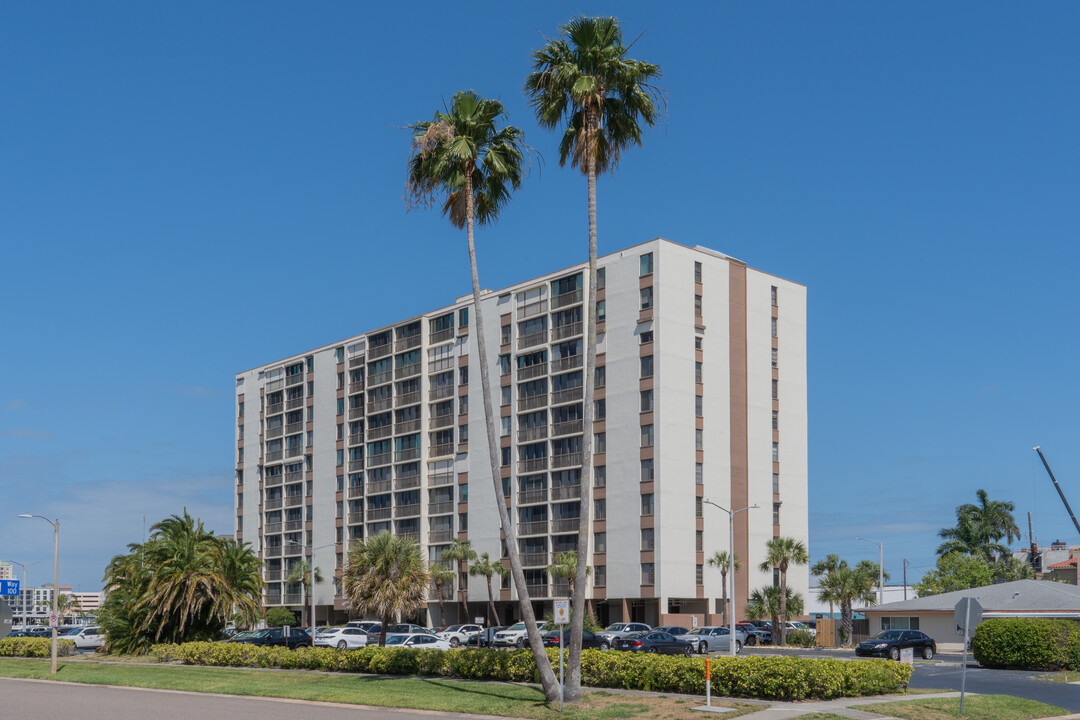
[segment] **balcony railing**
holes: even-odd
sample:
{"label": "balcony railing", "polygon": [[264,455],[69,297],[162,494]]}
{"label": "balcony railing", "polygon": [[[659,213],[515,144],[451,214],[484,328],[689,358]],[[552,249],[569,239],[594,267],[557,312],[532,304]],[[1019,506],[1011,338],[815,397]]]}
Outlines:
{"label": "balcony railing", "polygon": [[569,597],[570,594],[568,581],[564,580],[555,580],[552,584],[552,597],[558,598],[561,597]]}
{"label": "balcony railing", "polygon": [[453,530],[435,530],[429,532],[428,542],[433,544],[436,543],[450,543],[455,534]]}
{"label": "balcony railing", "polygon": [[547,488],[534,490],[522,491],[518,492],[518,504],[532,504],[543,503],[547,501]]}
{"label": "balcony railing", "polygon": [[359,406],[351,407],[350,406],[348,416],[349,420],[356,420],[362,418],[364,414],[364,409],[363,404]]}
{"label": "balcony railing", "polygon": [[552,436],[556,437],[583,433],[583,420],[578,419],[554,424],[552,427]]}
{"label": "balcony railing", "polygon": [[368,374],[368,387],[384,384],[391,381],[393,378],[393,373],[389,370]]}
{"label": "balcony railing", "polygon": [[558,373],[582,367],[582,355],[578,354],[552,360],[552,373]]}
{"label": "balcony railing", "polygon": [[429,514],[433,515],[448,514],[454,512],[455,503],[451,501],[445,501],[443,502],[437,502],[429,503]]}
{"label": "balcony railing", "polygon": [[581,401],[582,400],[583,392],[581,387],[574,387],[552,392],[552,404],[555,405]]}
{"label": "balcony railing", "polygon": [[430,451],[432,457],[438,457],[452,455],[454,454],[454,444],[443,444],[441,445],[435,445],[431,446]]}
{"label": "balcony railing", "polygon": [[302,373],[286,376],[285,383],[286,387],[298,385],[302,383],[304,379],[304,375]]}
{"label": "balcony railing", "polygon": [[429,337],[429,344],[435,344],[447,341],[454,338],[454,328],[451,327],[431,333]]}
{"label": "balcony railing", "polygon": [[365,494],[363,485],[358,484],[356,485],[351,485],[348,487],[347,496],[350,499],[361,498]]}
{"label": "balcony railing", "polygon": [[431,474],[428,478],[428,486],[439,486],[451,484],[455,481],[455,475],[452,473]]}
{"label": "balcony railing", "polygon": [[264,501],[264,510],[275,510],[283,508],[283,498],[274,498],[272,499],[268,499]]}
{"label": "balcony railing", "polygon": [[276,474],[278,475],[266,476],[264,479],[264,487],[272,487],[277,486],[282,484],[284,477],[280,474]]}
{"label": "balcony railing", "polygon": [[373,508],[372,510],[370,507],[367,511],[368,521],[372,521],[389,519],[393,513],[391,507]]}
{"label": "balcony railing", "polygon": [[548,587],[547,583],[537,584],[527,584],[526,585],[528,593],[531,599],[543,598],[548,597]]}
{"label": "balcony railing", "polygon": [[304,548],[297,544],[287,543],[281,547],[283,547],[283,556],[287,557],[303,555]]}
{"label": "balcony railing", "polygon": [[420,515],[420,503],[414,503],[416,504],[401,505],[395,506],[394,518],[410,517]]}
{"label": "balcony railing", "polygon": [[365,355],[359,355],[348,358],[348,368],[353,369],[364,366],[365,360]]}
{"label": "balcony railing", "polygon": [[267,382],[265,386],[265,392],[270,393],[278,390],[284,387],[284,379],[277,379]]}
{"label": "balcony railing", "polygon": [[582,335],[582,322],[577,322],[552,328],[552,342],[568,338]]}
{"label": "balcony railing", "polygon": [[557,486],[552,488],[552,501],[558,501],[581,498],[581,485],[567,485],[565,486]]}
{"label": "balcony railing", "polygon": [[365,376],[359,373],[358,376],[354,378],[350,378],[349,389],[349,394],[355,394],[364,390],[365,386]]}
{"label": "balcony railing", "polygon": [[380,345],[373,345],[368,349],[367,354],[372,360],[387,356],[391,354],[393,346],[390,342]]}
{"label": "balcony railing", "polygon": [[406,490],[420,487],[421,481],[419,474],[415,474],[398,478],[394,480],[394,486],[395,490]]}
{"label": "balcony railing", "polygon": [[577,532],[579,528],[580,522],[579,518],[568,518],[566,519],[556,519],[552,521],[552,532],[556,533]]}
{"label": "balcony railing", "polygon": [[429,389],[429,400],[434,401],[447,398],[451,398],[454,394],[454,385],[448,385]]}
{"label": "balcony railing", "polygon": [[373,481],[367,483],[366,492],[369,495],[384,493],[392,491],[392,481],[388,480],[384,480],[382,481]]}
{"label": "balcony railing", "polygon": [[270,451],[265,454],[265,462],[273,462],[280,461],[284,455],[283,451]]}
{"label": "balcony railing", "polygon": [[409,449],[400,450],[395,452],[395,462],[405,462],[419,458],[421,453],[420,448],[407,448]]}
{"label": "balcony railing", "polygon": [[299,507],[304,504],[304,499],[303,495],[295,495],[293,496],[289,496],[285,498],[284,507],[288,508]]}
{"label": "balcony railing", "polygon": [[303,445],[298,446],[290,447],[286,449],[285,453],[285,457],[290,458],[297,457],[303,454]]}
{"label": "balcony railing", "polygon": [[415,433],[419,431],[421,427],[421,419],[414,419],[398,423],[395,425],[394,434],[398,435]]}
{"label": "balcony railing", "polygon": [[304,405],[304,398],[300,397],[301,398],[294,398],[286,400],[286,410],[294,410],[302,408]]}
{"label": "balcony railing", "polygon": [[517,312],[517,319],[522,320],[546,313],[548,309],[548,302],[546,298],[538,301],[533,301],[526,305],[519,306]]}
{"label": "balcony railing", "polygon": [[421,364],[419,362],[399,367],[395,370],[395,378],[400,380],[401,379],[412,377],[420,374],[420,370]]}
{"label": "balcony railing", "polygon": [[454,423],[455,417],[452,413],[439,416],[433,417],[430,422],[431,429],[438,429],[452,426]]}
{"label": "balcony railing", "polygon": [[279,592],[274,594],[267,594],[264,604],[267,606],[277,606],[282,604],[282,597]]}
{"label": "balcony railing", "polygon": [[303,473],[298,471],[291,472],[285,472],[285,481],[287,484],[290,483],[300,482],[303,478]]}
{"label": "balcony railing", "polygon": [[530,442],[547,439],[548,435],[548,427],[545,425],[528,428],[520,429],[518,433],[518,442]]}
{"label": "balcony railing", "polygon": [[542,457],[518,461],[518,473],[530,473],[548,469],[548,457]]}
{"label": "balcony railing", "polygon": [[279,545],[275,546],[268,546],[264,548],[264,557],[280,557],[282,554],[283,547]]}
{"label": "balcony railing", "polygon": [[390,437],[393,433],[393,426],[388,424],[387,425],[376,427],[369,427],[367,433],[370,440],[376,440]]}
{"label": "balcony railing", "polygon": [[347,523],[351,525],[362,524],[364,520],[364,512],[351,512],[347,514]]}
{"label": "balcony railing", "polygon": [[293,594],[287,594],[283,595],[283,604],[288,605],[299,605],[302,601],[302,595],[298,593]]}
{"label": "balcony railing", "polygon": [[548,565],[546,552],[542,552],[540,553],[525,553],[521,555],[521,560],[522,566],[529,567],[546,566]]}
{"label": "balcony railing", "polygon": [[289,435],[293,435],[299,433],[303,431],[303,422],[289,423],[285,428],[285,434]]}
{"label": "balcony railing", "polygon": [[538,363],[536,364],[518,368],[517,377],[519,381],[523,381],[539,377],[544,377],[547,373],[547,363]]}
{"label": "balcony railing", "polygon": [[547,521],[534,521],[532,522],[522,522],[518,524],[518,535],[530,535],[547,534],[548,525]]}
{"label": "balcony railing", "polygon": [[548,403],[548,398],[547,393],[533,396],[519,398],[518,403],[518,412],[523,412],[530,411],[535,409],[547,407]]}
{"label": "balcony railing", "polygon": [[577,452],[555,455],[552,456],[552,469],[558,469],[579,466],[582,464],[582,453]]}
{"label": "balcony railing", "polygon": [[264,578],[266,582],[281,582],[283,573],[279,570],[277,571],[265,571],[265,578]]}
{"label": "balcony railing", "polygon": [[273,415],[278,414],[282,412],[284,408],[284,404],[279,402],[274,404],[268,405],[266,409],[266,415]]}
{"label": "balcony railing", "polygon": [[576,304],[581,303],[583,299],[583,289],[578,289],[569,292],[554,296],[552,300],[552,309],[558,309]]}
{"label": "balcony railing", "polygon": [[420,532],[404,532],[402,533],[395,533],[400,537],[413,542],[418,543],[420,542]]}
{"label": "balcony railing", "polygon": [[397,395],[394,400],[395,407],[401,407],[416,404],[421,402],[421,393],[418,391]]}
{"label": "balcony railing", "polygon": [[422,336],[420,332],[407,337],[397,339],[394,344],[394,352],[400,352],[421,346],[422,341]]}
{"label": "balcony railing", "polygon": [[283,433],[283,428],[280,426],[276,427],[267,429],[266,434],[266,439],[273,439],[277,438],[282,437]]}
{"label": "balcony railing", "polygon": [[371,467],[376,467],[390,464],[393,454],[388,452],[375,455],[372,455],[367,458],[368,466]]}
{"label": "balcony railing", "polygon": [[277,522],[275,523],[268,523],[265,525],[263,530],[264,534],[276,534],[282,532],[282,522]]}
{"label": "balcony railing", "polygon": [[519,350],[530,347],[543,344],[547,342],[547,330],[542,331],[519,337],[517,346]]}
{"label": "balcony railing", "polygon": [[364,460],[362,459],[349,460],[349,472],[357,472],[363,470],[364,466]]}
{"label": "balcony railing", "polygon": [[348,440],[348,444],[352,446],[358,445],[362,445],[364,442],[364,433],[355,433],[349,435]]}

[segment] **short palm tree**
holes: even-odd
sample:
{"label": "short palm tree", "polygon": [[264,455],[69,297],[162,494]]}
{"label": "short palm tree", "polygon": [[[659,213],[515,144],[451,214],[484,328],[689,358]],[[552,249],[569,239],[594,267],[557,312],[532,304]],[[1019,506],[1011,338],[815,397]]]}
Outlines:
{"label": "short palm tree", "polygon": [[802,614],[803,608],[803,600],[801,595],[786,588],[775,586],[765,586],[751,592],[746,609],[747,617],[754,620],[768,618],[771,622],[773,630],[773,641],[777,642],[777,631],[778,627],[782,628],[784,622],[781,618],[786,609],[796,614]]}
{"label": "short palm tree", "polygon": [[470,90],[457,92],[444,112],[436,112],[432,120],[414,123],[410,127],[413,133],[412,151],[408,162],[407,201],[411,206],[428,206],[441,196],[443,212],[454,227],[466,229],[472,283],[476,346],[481,379],[489,461],[494,492],[522,616],[529,630],[528,637],[546,697],[550,702],[559,696],[559,687],[541,640],[535,629],[535,616],[520,560],[514,527],[504,503],[501,485],[501,460],[494,420],[493,406],[474,238],[474,224],[492,224],[522,182],[524,156],[528,151],[521,129],[511,125],[498,127],[507,112],[498,100],[484,98]]}
{"label": "short palm tree", "polygon": [[[590,535],[589,517],[595,392],[597,248],[596,195],[597,176],[617,167],[623,150],[633,144],[641,145],[642,125],[653,125],[657,118],[657,100],[663,97],[652,83],[661,75],[659,66],[626,57],[629,49],[623,42],[621,26],[615,17],[580,17],[574,18],[560,28],[560,36],[533,53],[533,70],[527,77],[524,88],[541,126],[553,130],[565,125],[559,149],[561,164],[579,168],[587,178],[589,246],[588,297],[586,304],[586,361],[584,375],[582,484],[577,548],[588,558]],[[574,594],[566,697],[573,702],[580,698],[580,661],[582,626],[585,610],[586,562],[578,567]]]}
{"label": "short palm tree", "polygon": [[1035,579],[1035,573],[1034,568],[1028,563],[1013,555],[1006,555],[999,558],[998,560],[991,568],[994,577],[1008,581],[1013,581],[1025,579]]}
{"label": "short palm tree", "polygon": [[492,561],[488,553],[484,551],[479,558],[469,569],[470,576],[484,576],[486,581],[489,599],[489,610],[488,621],[490,626],[492,617],[494,617],[494,627],[501,626],[501,622],[493,600],[492,577],[497,575],[501,578],[509,575],[510,571],[499,560]]}
{"label": "short palm tree", "polygon": [[356,543],[349,550],[347,566],[344,575],[344,594],[350,606],[361,614],[373,614],[381,620],[384,631],[380,637],[380,646],[385,646],[386,632],[396,615],[410,613],[425,607],[429,577],[419,545],[410,539],[385,532]]}
{"label": "short palm tree", "polygon": [[877,601],[875,590],[879,577],[878,564],[870,561],[862,561],[853,568],[842,561],[837,568],[823,577],[820,584],[819,599],[838,604],[841,609],[841,622],[840,637],[842,644],[849,645],[852,639],[853,625],[853,605],[857,603],[872,605]]}
{"label": "short palm tree", "polygon": [[737,572],[741,570],[741,564],[736,554],[733,563],[731,562],[732,558],[728,551],[717,551],[713,555],[707,562],[711,566],[719,568],[722,576],[723,610],[723,624],[727,626],[729,607],[727,576],[730,568],[733,564],[734,571]]}
{"label": "short palm tree", "polygon": [[[820,560],[810,567],[810,571],[813,575],[826,578],[837,570],[842,567],[847,567],[847,562],[843,560],[836,554],[830,554],[824,559]],[[826,597],[827,593],[819,593],[819,600],[825,602],[829,602],[830,612],[830,618],[833,618],[833,601]]]}
{"label": "short palm tree", "polygon": [[[570,550],[556,553],[553,564],[546,567],[546,571],[552,578],[566,579],[568,584],[569,593],[573,597],[578,570],[578,559],[576,551]],[[584,572],[586,576],[591,574],[591,567],[586,567]]]}
{"label": "short palm tree", "polygon": [[450,568],[440,563],[435,563],[429,567],[429,574],[438,596],[440,615],[439,623],[442,625],[447,625],[444,603],[444,586],[448,584],[452,588],[456,573]]}
{"label": "short palm tree", "polygon": [[[308,612],[308,601],[313,592],[311,564],[306,558],[293,565],[292,569],[285,578],[286,584],[299,584],[301,588],[301,618],[305,617]],[[323,576],[319,567],[314,567],[314,583],[323,582]],[[310,618],[306,625],[314,627],[316,619]]]}
{"label": "short palm tree", "polygon": [[[470,540],[461,540],[455,537],[448,548],[442,552],[441,559],[456,564],[460,573],[463,567],[467,571],[469,563],[477,558],[477,553],[472,547]],[[467,599],[467,587],[462,583],[459,587],[459,599],[462,605],[462,611],[460,622],[469,622]]]}
{"label": "short palm tree", "polygon": [[790,565],[804,565],[808,563],[809,557],[806,547],[803,542],[790,537],[778,537],[770,539],[766,544],[765,560],[760,564],[759,569],[764,572],[775,569],[779,569],[781,592],[778,597],[780,605],[779,610],[779,635],[774,631],[774,640],[781,646],[786,645],[786,623],[788,615],[787,602],[787,573]]}

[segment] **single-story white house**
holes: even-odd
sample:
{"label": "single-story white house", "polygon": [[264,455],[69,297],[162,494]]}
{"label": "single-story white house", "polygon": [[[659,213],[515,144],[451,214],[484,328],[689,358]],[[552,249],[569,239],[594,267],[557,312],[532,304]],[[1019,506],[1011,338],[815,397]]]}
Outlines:
{"label": "single-story white house", "polygon": [[1080,587],[1062,583],[1043,580],[1019,580],[890,603],[862,609],[869,621],[869,631],[871,635],[886,629],[917,629],[936,639],[939,651],[963,651],[963,640],[954,621],[954,609],[958,602],[965,597],[974,597],[982,607],[984,620],[997,617],[1026,617],[1065,618],[1080,621]]}

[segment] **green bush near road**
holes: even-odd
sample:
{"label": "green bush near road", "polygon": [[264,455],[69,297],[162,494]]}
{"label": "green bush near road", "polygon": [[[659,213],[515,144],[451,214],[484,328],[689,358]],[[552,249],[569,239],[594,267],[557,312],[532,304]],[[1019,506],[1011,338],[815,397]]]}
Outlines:
{"label": "green bush near road", "polygon": [[1066,669],[1080,670],[1080,628],[1075,621],[1062,619],[1022,618],[992,618],[981,623],[977,628],[972,647],[975,659],[985,667],[1000,668],[1061,670]]}
{"label": "green bush near road", "polygon": [[[265,648],[246,644],[197,642],[180,645],[157,645],[150,652],[160,662],[178,661],[191,665],[301,669],[372,674],[436,676],[511,682],[535,682],[536,669],[531,652],[484,649],[461,649],[449,651],[370,647],[352,651],[329,648]],[[848,661],[777,656],[755,657],[742,658],[712,658],[712,692],[718,696],[787,700],[824,699],[899,692],[905,690],[913,669],[906,664],[877,660]],[[705,694],[705,660],[697,658],[588,650],[582,653],[582,684],[590,687],[615,688],[698,695]],[[554,663],[559,659],[557,649],[547,650]]]}
{"label": "green bush near road", "polygon": [[[51,657],[51,638],[5,638],[0,640],[0,657],[22,657],[45,658]],[[70,640],[58,640],[57,656],[68,656],[73,654],[76,648],[74,642]]]}

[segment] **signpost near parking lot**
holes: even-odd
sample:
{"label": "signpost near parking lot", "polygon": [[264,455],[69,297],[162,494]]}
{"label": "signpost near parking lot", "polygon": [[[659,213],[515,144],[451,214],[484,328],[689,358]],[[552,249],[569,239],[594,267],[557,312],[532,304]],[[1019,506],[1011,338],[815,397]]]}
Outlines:
{"label": "signpost near parking lot", "polygon": [[964,637],[964,645],[962,665],[962,675],[960,705],[960,715],[964,714],[964,702],[966,687],[966,678],[968,643],[971,633],[971,629],[978,625],[982,620],[983,609],[978,600],[972,597],[964,597],[954,606],[954,617],[958,633]]}
{"label": "signpost near parking lot", "polygon": [[555,624],[559,626],[559,647],[560,669],[559,673],[560,679],[560,712],[563,712],[564,684],[563,638],[565,627],[570,622],[569,607],[569,600],[554,600],[554,618]]}

